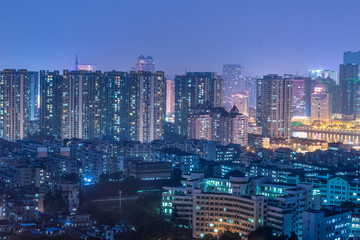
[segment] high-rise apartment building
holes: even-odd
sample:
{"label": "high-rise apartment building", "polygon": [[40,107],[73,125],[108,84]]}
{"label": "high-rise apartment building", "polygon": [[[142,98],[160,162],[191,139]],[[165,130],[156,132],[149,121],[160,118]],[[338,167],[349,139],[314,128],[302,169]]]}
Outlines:
{"label": "high-rise apartment building", "polygon": [[338,84],[339,79],[338,78],[338,72],[337,72],[333,70],[314,69],[313,69],[309,70],[307,76],[311,78],[311,79],[315,79],[320,77],[321,78],[330,78],[336,82]]}
{"label": "high-rise apartment building", "polygon": [[232,101],[232,95],[239,93],[244,90],[243,82],[244,72],[244,67],[238,64],[227,64],[223,65],[223,70],[224,90],[224,98],[223,100],[225,105],[230,105]]}
{"label": "high-rise apartment building", "polygon": [[326,88],[325,85],[317,85],[314,87],[314,91],[311,95],[311,121],[322,121],[326,122],[330,124],[331,122],[331,107],[330,94],[326,92]]}
{"label": "high-rise apartment building", "polygon": [[343,64],[356,64],[360,66],[360,51],[356,52],[346,51],[348,52],[344,52],[343,59]]}
{"label": "high-rise apartment building", "polygon": [[340,83],[339,82],[338,72],[331,70],[326,70],[322,71],[321,77],[325,79],[328,78],[329,78],[335,81],[336,84]]}
{"label": "high-rise apartment building", "polygon": [[63,76],[59,74],[59,71],[52,72],[41,70],[40,73],[40,133],[54,136],[60,139],[61,135],[61,125],[62,103],[62,84]]}
{"label": "high-rise apartment building", "polygon": [[284,78],[275,74],[271,74],[263,77],[262,79],[258,79],[257,84],[257,98],[256,121],[257,126],[262,126],[262,131],[264,136],[274,138],[290,138],[291,134],[291,130],[290,126],[291,122],[292,90],[292,79]]}
{"label": "high-rise apartment building", "polygon": [[[109,72],[104,72],[104,80],[101,85],[101,103],[102,119],[101,123],[102,129],[102,136],[106,139],[113,139],[117,141],[124,140],[130,140],[130,133],[134,127],[132,123],[129,118],[130,114],[130,94],[131,96],[130,88],[131,90],[129,73],[116,71]],[[136,104],[135,99],[133,103],[134,106]]]}
{"label": "high-rise apartment building", "polygon": [[232,106],[236,106],[239,112],[240,113],[249,116],[249,99],[248,95],[239,93],[238,94],[232,95]]}
{"label": "high-rise apartment building", "polygon": [[253,108],[256,108],[256,92],[257,78],[253,77],[245,77],[243,80],[243,90],[248,93],[247,94],[249,98],[249,106]]}
{"label": "high-rise apartment building", "polygon": [[341,104],[340,109],[342,114],[349,115],[354,115],[359,114],[360,108],[360,96],[359,91],[360,83],[358,75],[359,70],[359,66],[356,64],[340,64],[340,86],[341,100]]}
{"label": "high-rise apartment building", "polygon": [[154,140],[162,139],[164,130],[163,127],[163,122],[165,121],[166,105],[166,81],[164,76],[164,72],[157,71],[156,73],[146,72],[138,72],[137,79],[139,83],[139,103],[138,114],[139,118],[138,127],[138,141],[143,142],[147,142],[149,143]]}
{"label": "high-rise apartment building", "polygon": [[28,71],[28,75],[29,95],[29,112],[28,116],[30,121],[31,121],[35,120],[39,118],[39,73],[35,71]]}
{"label": "high-rise apartment building", "polygon": [[311,112],[311,78],[293,78],[292,81],[292,116],[310,116]]}
{"label": "high-rise apartment building", "polygon": [[63,76],[62,115],[62,139],[71,138],[79,138],[83,139],[100,138],[102,133],[101,130],[101,96],[100,85],[102,82],[102,76],[100,71],[93,72],[81,71],[77,71],[69,72],[68,70],[64,70]]}
{"label": "high-rise apartment building", "polygon": [[243,146],[247,146],[248,142],[248,116],[240,113],[235,105],[229,113],[223,107],[213,108],[208,106],[203,108],[198,108],[194,113],[189,116],[188,121],[188,139],[195,139],[202,140],[213,141],[217,142],[222,145],[227,145],[231,143],[238,144]]}
{"label": "high-rise apartment building", "polygon": [[189,72],[185,75],[175,76],[175,132],[181,135],[187,135],[187,127],[188,117],[190,114],[190,110],[193,109],[199,105],[202,105],[206,103],[213,107],[217,107],[222,106],[223,100],[223,81],[221,77],[217,76],[215,72]]}
{"label": "high-rise apartment building", "polygon": [[[341,100],[340,87],[338,84],[335,83],[337,82],[329,77],[326,78],[317,78],[313,81],[312,85],[315,86],[321,84],[319,85],[324,85],[326,88],[326,92],[330,94],[331,95],[330,99],[331,105],[331,114],[334,113],[340,113],[340,104]],[[312,87],[312,92],[314,88],[315,87]]]}
{"label": "high-rise apartment building", "polygon": [[174,94],[174,84],[172,79],[167,79],[166,82],[166,115],[168,116],[173,114],[174,112],[175,103]]}
{"label": "high-rise apartment building", "polygon": [[309,77],[313,79],[320,77],[321,77],[323,71],[324,71],[323,69],[315,68],[316,69],[311,69],[307,71],[307,77]]}
{"label": "high-rise apartment building", "polygon": [[18,70],[6,69],[0,72],[0,137],[6,140],[13,141],[20,140],[26,137],[28,133],[29,95],[28,74],[27,70]]}
{"label": "high-rise apartment building", "polygon": [[142,54],[137,60],[136,67],[136,71],[149,71],[153,73],[155,73],[155,64],[154,60],[150,55],[145,58]]}

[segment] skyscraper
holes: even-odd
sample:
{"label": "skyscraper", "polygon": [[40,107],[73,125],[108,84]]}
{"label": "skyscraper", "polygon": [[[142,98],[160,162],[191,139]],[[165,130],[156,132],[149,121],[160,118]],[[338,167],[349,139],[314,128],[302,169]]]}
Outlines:
{"label": "skyscraper", "polygon": [[262,77],[262,79],[258,79],[257,84],[257,98],[256,121],[257,125],[262,127],[263,135],[267,137],[276,138],[290,138],[291,132],[290,126],[291,122],[292,91],[292,80],[273,74]]}
{"label": "skyscraper", "polygon": [[150,143],[151,141],[156,140],[162,139],[163,135],[163,122],[165,121],[166,107],[166,83],[164,75],[164,72],[157,71],[156,73],[146,72],[138,72],[139,92],[139,106],[138,110],[139,114],[139,119],[138,140],[141,142],[146,142]]}
{"label": "skyscraper", "polygon": [[27,76],[28,74],[27,70],[20,70],[18,71],[10,69],[4,69],[0,74],[0,137],[6,140],[13,141],[20,140],[26,137],[28,133],[28,126],[29,100],[29,91],[28,80]]}
{"label": "skyscraper", "polygon": [[356,64],[360,66],[360,51],[356,52],[346,51],[348,52],[344,52],[343,59],[343,64]]}
{"label": "skyscraper", "polygon": [[103,84],[104,88],[102,96],[102,120],[103,136],[117,141],[121,140],[125,140],[145,142],[150,142],[154,140],[158,140],[163,138],[163,124],[165,120],[166,108],[166,83],[163,72],[158,72],[154,73],[141,71],[139,72],[131,71],[130,73],[113,71],[104,73],[104,80]]}
{"label": "skyscraper", "polygon": [[249,101],[249,106],[253,108],[256,108],[256,92],[257,78],[253,77],[245,77],[243,80],[243,90],[247,92],[248,93]]}
{"label": "skyscraper", "polygon": [[102,136],[107,139],[113,139],[117,141],[124,140],[130,140],[130,132],[133,127],[131,123],[129,118],[130,114],[129,112],[130,106],[130,80],[129,73],[125,72],[112,71],[110,72],[104,72],[104,80],[101,85],[102,97],[101,95],[102,123],[101,122],[102,130]]}
{"label": "skyscraper", "polygon": [[137,60],[136,67],[136,71],[149,71],[153,73],[155,73],[155,63],[153,59],[150,55],[145,58],[143,55],[140,55],[138,59]]}
{"label": "skyscraper", "polygon": [[307,76],[313,79],[318,78],[316,77],[321,77],[322,73],[324,70],[322,69],[314,68],[316,69],[312,69],[308,70],[308,72]]}
{"label": "skyscraper", "polygon": [[338,76],[338,72],[331,70],[324,70],[321,75],[321,77],[327,79],[325,78],[329,78],[333,80],[338,84],[339,82]]}
{"label": "skyscraper", "polygon": [[304,78],[298,77],[300,78],[296,78],[292,79],[292,116],[310,116],[311,112],[311,78]]}
{"label": "skyscraper", "polygon": [[222,145],[227,145],[231,143],[238,144],[243,146],[247,146],[248,142],[248,116],[240,113],[235,105],[228,113],[224,108],[220,107],[213,108],[207,105],[202,105],[197,108],[195,112],[188,117],[188,139],[195,139],[202,140],[215,141]]}
{"label": "skyscraper", "polygon": [[356,114],[356,110],[359,111],[360,105],[360,97],[359,90],[360,84],[358,74],[359,66],[356,64],[340,64],[340,86],[341,100],[341,104],[340,109],[342,114],[351,115]]}
{"label": "skyscraper", "polygon": [[325,86],[326,88],[326,92],[330,95],[331,109],[331,114],[334,113],[340,113],[340,104],[341,100],[340,91],[340,87],[332,78],[328,77],[326,78],[319,78],[315,79],[314,84],[314,85],[318,85],[320,84]]}
{"label": "skyscraper", "polygon": [[312,70],[308,70],[308,75],[306,75],[312,79],[315,79],[320,77],[323,78],[328,78],[328,77],[332,79],[337,83],[338,83],[338,72],[332,70],[314,69],[310,69]]}
{"label": "skyscraper", "polygon": [[100,85],[102,81],[102,76],[100,71],[96,71],[95,73],[84,71],[76,71],[70,72],[64,69],[63,78],[62,114],[62,139],[69,138],[83,138],[85,139],[98,138],[102,137],[101,126],[101,96]]}
{"label": "skyscraper", "polygon": [[166,82],[166,115],[169,116],[173,114],[174,112],[174,84],[172,79],[167,79]]}
{"label": "skyscraper", "polygon": [[39,108],[39,82],[39,73],[35,71],[28,71],[28,75],[29,95],[29,112],[28,117],[29,115],[29,120],[32,121],[38,119],[39,115],[38,116]]}
{"label": "skyscraper", "polygon": [[44,134],[53,135],[60,139],[61,136],[61,124],[62,102],[62,75],[60,75],[58,71],[51,72],[42,70],[40,72],[40,133]]}
{"label": "skyscraper", "polygon": [[248,116],[249,114],[249,98],[246,94],[242,94],[238,93],[239,94],[232,95],[232,106],[236,106],[237,109],[239,113],[243,114]]}
{"label": "skyscraper", "polygon": [[239,93],[243,90],[243,83],[244,67],[238,64],[226,64],[224,65],[223,66],[223,70],[224,90],[224,104],[230,106],[232,99],[232,95]]}
{"label": "skyscraper", "polygon": [[215,72],[189,72],[185,75],[179,75],[175,77],[175,132],[186,137],[187,133],[187,129],[188,117],[190,114],[190,110],[195,108],[196,106],[201,105],[207,103],[213,107],[217,107],[222,106],[223,98],[223,81],[221,77],[217,76]]}
{"label": "skyscraper", "polygon": [[311,95],[311,121],[322,121],[326,122],[330,124],[331,122],[331,107],[330,94],[326,92],[326,86],[321,84],[314,87],[314,91]]}

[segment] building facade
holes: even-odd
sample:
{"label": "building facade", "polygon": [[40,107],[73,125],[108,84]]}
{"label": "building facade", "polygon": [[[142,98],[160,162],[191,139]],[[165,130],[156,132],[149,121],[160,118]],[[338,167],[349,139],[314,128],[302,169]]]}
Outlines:
{"label": "building facade", "polygon": [[223,70],[224,90],[224,105],[230,105],[232,101],[232,95],[234,95],[239,93],[244,90],[243,82],[244,72],[244,68],[242,65],[238,64],[227,64],[223,65]]}
{"label": "building facade", "polygon": [[346,51],[348,52],[344,52],[343,59],[343,63],[346,64],[356,64],[360,66],[360,51],[356,52]]}
{"label": "building facade", "polygon": [[237,233],[246,240],[250,232],[254,231],[261,226],[269,226],[275,228],[275,235],[285,235],[290,236],[291,232],[295,232],[301,239],[302,233],[303,211],[311,208],[312,187],[309,185],[290,185],[274,184],[267,182],[266,178],[233,178],[227,179],[205,178],[202,173],[193,173],[189,175],[183,175],[186,179],[180,187],[164,187],[165,191],[162,195],[162,205],[163,211],[166,217],[174,219],[181,219],[187,224],[192,226],[193,238],[203,238],[207,233],[217,237],[227,230]]}
{"label": "building facade", "polygon": [[232,95],[232,106],[236,106],[239,112],[240,113],[249,116],[249,99],[248,95],[239,93],[238,94]]}
{"label": "building facade", "polygon": [[330,97],[331,99],[330,94],[326,92],[326,87],[323,85],[317,85],[314,87],[314,91],[311,95],[311,121],[322,121],[326,122],[330,124],[331,122],[331,115],[332,111]]}
{"label": "building facade", "polygon": [[292,116],[310,116],[311,108],[311,79],[309,78],[295,78],[293,79],[292,80]]}
{"label": "building facade", "polygon": [[241,144],[243,146],[247,146],[248,142],[248,116],[241,114],[237,109],[235,105],[229,113],[223,108],[206,108],[196,112],[190,115],[188,119],[188,139],[193,139],[213,141],[217,142],[222,145],[227,145],[231,143],[237,144]]}
{"label": "building facade", "polygon": [[136,71],[148,71],[154,73],[155,73],[155,64],[153,59],[150,55],[146,57],[145,57],[142,55],[141,54],[137,60],[136,67]]}
{"label": "building facade", "polygon": [[223,81],[221,77],[216,75],[216,73],[212,72],[189,72],[185,75],[175,76],[175,133],[185,136],[187,135],[187,130],[188,116],[190,115],[190,111],[199,105],[202,105],[206,103],[213,107],[218,107],[222,106],[223,100]]}
{"label": "building facade", "polygon": [[20,140],[28,136],[29,106],[29,95],[28,74],[27,70],[18,70],[6,69],[0,72],[0,137],[6,140],[13,141]]}
{"label": "building facade", "polygon": [[307,210],[303,212],[303,240],[316,240],[321,239],[342,240],[349,239],[350,233],[351,215],[351,211],[347,211],[344,209],[332,207],[328,207],[323,210]]}
{"label": "building facade", "polygon": [[28,71],[28,76],[29,96],[29,111],[28,118],[29,116],[29,121],[33,121],[39,119],[39,73],[35,71]]}
{"label": "building facade", "polygon": [[347,115],[355,115],[360,113],[356,112],[360,110],[360,94],[358,93],[360,85],[358,74],[359,69],[359,65],[355,64],[340,64],[340,82],[341,104],[341,113]]}
{"label": "building facade", "polygon": [[40,73],[40,133],[45,134],[52,135],[58,138],[62,137],[61,136],[61,125],[62,103],[62,81],[63,76],[59,74],[59,71],[52,72],[41,70]]}
{"label": "building facade", "polygon": [[64,70],[63,76],[62,107],[62,139],[78,138],[82,139],[101,138],[101,96],[100,85],[102,82],[102,75],[100,71],[93,72],[81,71],[77,71],[69,72],[68,70]]}
{"label": "building facade", "polygon": [[262,126],[262,132],[265,137],[278,138],[290,138],[291,132],[290,126],[291,122],[292,91],[292,79],[284,78],[280,76],[274,74],[265,76],[261,79],[258,79],[257,86],[257,98],[256,121],[257,126]]}

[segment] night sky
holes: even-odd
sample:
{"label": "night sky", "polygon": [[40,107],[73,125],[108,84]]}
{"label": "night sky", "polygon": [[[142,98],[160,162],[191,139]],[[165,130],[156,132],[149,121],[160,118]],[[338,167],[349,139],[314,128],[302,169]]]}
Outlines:
{"label": "night sky", "polygon": [[261,75],[271,73],[304,73],[306,69],[317,67],[338,70],[338,66],[342,61],[343,51],[360,51],[360,0],[354,0],[242,0],[183,0],[179,1],[175,0],[97,0],[0,0],[0,68],[27,68],[31,70],[73,69],[76,52],[80,63],[96,64],[100,70],[129,70],[134,65],[139,54],[152,55],[155,60],[157,70],[162,70],[169,74],[181,74],[185,71],[216,71],[221,75],[223,63],[239,63],[245,66],[248,75]]}

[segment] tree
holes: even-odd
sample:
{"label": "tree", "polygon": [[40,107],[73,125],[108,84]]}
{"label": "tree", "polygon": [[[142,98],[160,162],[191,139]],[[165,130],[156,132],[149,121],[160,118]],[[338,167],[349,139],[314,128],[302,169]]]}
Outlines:
{"label": "tree", "polygon": [[241,240],[241,238],[239,234],[237,233],[232,232],[228,230],[224,232],[219,239],[220,240]]}
{"label": "tree", "polygon": [[206,234],[203,238],[203,240],[215,240],[217,239],[210,234]]}
{"label": "tree", "polygon": [[69,210],[67,205],[66,205],[64,200],[60,191],[55,191],[54,194],[49,193],[45,195],[44,202],[45,213],[46,212],[53,212],[60,211],[66,214],[67,214]]}
{"label": "tree", "polygon": [[273,229],[270,227],[264,226],[266,227],[261,227],[250,233],[248,237],[248,240],[285,240],[288,239],[284,236],[274,236],[273,233]]}
{"label": "tree", "polygon": [[357,206],[356,203],[355,203],[351,201],[345,201],[341,202],[340,206],[341,208],[345,208],[350,210],[353,211],[356,207]]}

